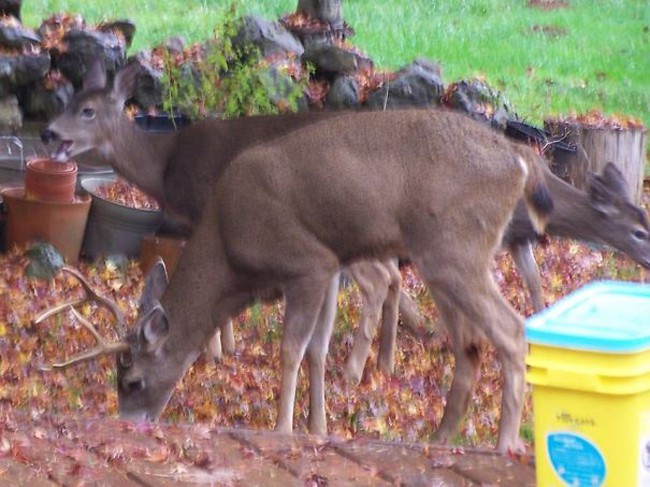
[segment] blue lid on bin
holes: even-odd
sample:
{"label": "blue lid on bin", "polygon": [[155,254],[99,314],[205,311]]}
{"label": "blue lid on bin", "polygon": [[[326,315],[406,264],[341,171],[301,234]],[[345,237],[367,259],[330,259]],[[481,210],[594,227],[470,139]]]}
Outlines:
{"label": "blue lid on bin", "polygon": [[634,352],[650,348],[650,285],[625,282],[601,281],[589,284],[572,293],[544,311],[529,318],[526,323],[526,340],[531,343],[571,349],[617,353]]}

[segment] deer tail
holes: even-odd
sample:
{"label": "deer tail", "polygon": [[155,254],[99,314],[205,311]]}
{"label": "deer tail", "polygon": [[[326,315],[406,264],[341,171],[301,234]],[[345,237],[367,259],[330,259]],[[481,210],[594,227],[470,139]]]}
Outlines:
{"label": "deer tail", "polygon": [[546,181],[545,173],[548,169],[545,160],[531,148],[517,143],[512,143],[519,158],[520,162],[524,164],[527,170],[527,178],[524,190],[524,200],[533,226],[538,233],[543,233],[547,223],[549,215],[553,209],[553,201],[549,190]]}

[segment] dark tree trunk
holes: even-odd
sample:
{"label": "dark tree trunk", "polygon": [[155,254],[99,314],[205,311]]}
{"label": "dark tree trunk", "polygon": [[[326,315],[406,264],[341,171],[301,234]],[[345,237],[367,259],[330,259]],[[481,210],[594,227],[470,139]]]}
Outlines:
{"label": "dark tree trunk", "polygon": [[20,20],[21,0],[0,0],[0,15],[10,15]]}
{"label": "dark tree trunk", "polygon": [[297,11],[305,14],[309,17],[317,19],[322,22],[330,24],[334,28],[340,28],[342,25],[342,0],[299,0],[298,3]]}

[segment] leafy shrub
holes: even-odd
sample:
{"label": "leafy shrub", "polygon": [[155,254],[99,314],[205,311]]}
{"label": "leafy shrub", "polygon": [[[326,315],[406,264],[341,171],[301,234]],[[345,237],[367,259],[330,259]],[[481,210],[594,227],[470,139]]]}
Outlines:
{"label": "leafy shrub", "polygon": [[263,58],[256,46],[237,47],[234,40],[242,24],[242,20],[233,4],[226,12],[222,23],[215,28],[213,38],[202,44],[197,44],[180,53],[165,52],[163,84],[167,88],[162,108],[168,112],[180,112],[194,120],[213,116],[224,118],[262,114],[271,114],[297,110],[309,77],[298,60],[289,58],[269,60]]}

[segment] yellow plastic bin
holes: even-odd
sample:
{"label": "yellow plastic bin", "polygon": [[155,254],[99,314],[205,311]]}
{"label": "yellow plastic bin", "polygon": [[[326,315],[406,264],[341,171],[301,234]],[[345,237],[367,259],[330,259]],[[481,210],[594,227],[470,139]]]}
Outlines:
{"label": "yellow plastic bin", "polygon": [[590,284],[573,293],[543,312],[527,319],[526,334],[530,349],[527,358],[527,380],[532,384],[537,486],[542,487],[566,486],[577,487],[609,486],[613,487],[650,486],[650,286],[642,284],[604,281]]}

